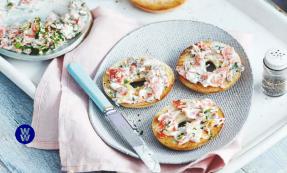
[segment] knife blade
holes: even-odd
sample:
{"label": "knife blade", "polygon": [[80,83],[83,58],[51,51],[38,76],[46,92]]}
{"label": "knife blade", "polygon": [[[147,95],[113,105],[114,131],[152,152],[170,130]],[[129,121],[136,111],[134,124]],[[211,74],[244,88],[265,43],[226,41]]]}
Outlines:
{"label": "knife blade", "polygon": [[107,120],[112,126],[115,130],[133,149],[144,163],[149,169],[150,171],[155,172],[160,172],[160,166],[159,162],[155,159],[153,154],[146,144],[134,129],[130,125],[121,113],[114,109],[114,107],[102,92],[95,84],[87,73],[83,69],[80,65],[75,63],[72,63],[67,66],[67,70],[74,79],[85,92],[93,101],[102,113],[104,113]]}

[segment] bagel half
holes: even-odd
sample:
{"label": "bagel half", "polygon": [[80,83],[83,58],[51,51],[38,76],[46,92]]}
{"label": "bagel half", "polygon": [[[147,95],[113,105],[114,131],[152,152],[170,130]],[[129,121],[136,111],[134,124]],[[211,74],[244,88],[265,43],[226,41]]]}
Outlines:
{"label": "bagel half", "polygon": [[[152,60],[163,67],[165,72],[166,72],[168,78],[168,82],[169,84],[163,91],[160,97],[161,98],[150,102],[146,101],[135,103],[116,103],[124,107],[129,108],[143,108],[151,106],[165,98],[172,89],[175,79],[173,71],[168,65],[155,59],[152,59]],[[108,75],[107,72],[103,75],[103,87],[106,94],[106,95],[112,99],[116,98],[113,95],[113,90],[110,85],[110,80]],[[121,62],[120,60],[119,62],[112,66],[113,67],[114,67],[118,66]]]}
{"label": "bagel half", "polygon": [[[207,94],[221,92],[225,91],[232,87],[240,78],[241,74],[241,71],[238,71],[233,75],[232,80],[228,81],[225,81],[225,86],[224,88],[220,87],[207,86],[203,86],[200,82],[194,83],[193,83],[185,78],[184,76],[180,75],[179,74],[179,79],[183,85],[194,91],[205,94]],[[191,46],[187,48],[181,53],[179,58],[177,62],[177,67],[182,66],[184,66],[185,61],[190,58],[190,57],[192,46]],[[209,40],[210,41],[202,41],[206,44],[211,44],[214,42]],[[241,65],[241,60],[239,56],[238,55],[240,63]]]}
{"label": "bagel half", "polygon": [[[179,144],[178,141],[175,140],[173,136],[169,136],[165,135],[161,132],[160,123],[158,119],[158,117],[167,111],[168,107],[168,106],[164,108],[155,115],[152,122],[152,130],[154,135],[159,142],[166,147],[173,150],[182,150],[184,151],[189,150],[193,150],[204,145],[210,141],[212,139],[218,136],[220,133],[224,125],[223,123],[220,125],[211,129],[211,134],[210,138],[206,139],[201,138],[199,142],[197,142],[189,141],[183,144]],[[221,109],[220,107],[217,112],[218,117],[223,118],[224,118],[224,114]]]}
{"label": "bagel half", "polygon": [[132,4],[138,8],[143,10],[147,12],[156,13],[160,13],[169,11],[173,9],[182,5],[186,0],[130,0]]}

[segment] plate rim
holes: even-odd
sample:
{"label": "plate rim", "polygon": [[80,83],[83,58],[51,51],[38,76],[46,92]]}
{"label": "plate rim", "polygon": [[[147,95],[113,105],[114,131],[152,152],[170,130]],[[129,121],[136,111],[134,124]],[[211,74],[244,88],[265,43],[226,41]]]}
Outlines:
{"label": "plate rim", "polygon": [[[139,30],[149,26],[163,23],[176,22],[184,22],[199,23],[211,26],[216,28],[220,30],[225,34],[229,36],[234,40],[235,40],[242,50],[242,53],[246,56],[246,60],[248,63],[250,67],[250,77],[252,85],[251,84],[250,102],[250,106],[248,107],[246,119],[244,121],[241,125],[239,129],[240,129],[237,133],[234,138],[225,144],[225,146],[231,143],[240,133],[249,116],[250,110],[252,105],[251,105],[254,93],[254,76],[250,61],[248,55],[245,50],[244,48],[239,41],[226,31],[223,29],[215,25],[208,23],[200,21],[194,20],[178,19],[174,19],[176,20],[167,20],[149,23],[141,26],[129,32],[119,39],[109,50],[104,56],[100,63],[98,64],[96,68],[98,69],[102,64],[106,58],[115,47],[124,39]],[[94,111],[92,110],[96,109],[96,106],[90,98],[89,97],[88,111],[90,123],[91,123],[92,127],[97,135],[102,139],[104,143],[122,153],[126,154],[135,158],[139,159],[138,155],[133,151],[131,151],[128,149],[112,143],[113,142],[107,142],[108,140],[94,127],[93,122]],[[190,163],[196,160],[189,160],[191,161],[173,162],[159,162],[162,164],[171,164],[173,165]],[[93,77],[93,81],[96,82],[96,77],[99,72],[100,71],[96,71],[96,72]],[[210,151],[212,152],[216,151],[215,149],[214,151]]]}

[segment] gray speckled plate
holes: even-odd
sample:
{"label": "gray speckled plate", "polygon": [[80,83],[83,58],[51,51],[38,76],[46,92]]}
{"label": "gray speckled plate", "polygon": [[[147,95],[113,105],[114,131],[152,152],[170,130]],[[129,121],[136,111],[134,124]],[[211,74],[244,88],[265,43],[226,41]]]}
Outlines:
{"label": "gray speckled plate", "polygon": [[[229,143],[239,132],[248,116],[252,96],[253,86],[253,80],[252,71],[247,56],[239,43],[231,36],[228,33],[217,27],[209,24],[192,21],[180,21],[167,21],[146,25],[130,33],[117,43],[106,56],[99,68],[94,80],[98,86],[102,89],[102,78],[103,74],[107,68],[122,58],[132,56],[152,56],[166,63],[174,69],[179,55],[185,48],[198,41],[209,39],[220,41],[234,47],[241,57],[245,69],[239,81],[232,88],[225,92],[215,94],[205,95],[194,92],[188,89],[177,80],[173,89],[167,97],[152,107],[141,109],[130,109],[119,107],[116,108],[124,114],[131,125],[135,125],[138,130],[143,132],[142,136],[144,140],[155,154],[160,163],[177,164],[193,161],[207,153],[216,150]],[[170,104],[173,99],[190,98],[202,98],[205,97],[215,100],[218,105],[222,107],[226,117],[226,123],[220,135],[205,145],[192,151],[174,151],[166,148],[159,143],[152,134],[151,123],[153,116],[166,105]],[[116,149],[133,157],[137,157],[134,151],[118,136],[110,125],[106,121],[91,100],[89,106],[90,119],[93,126],[98,135],[109,145]]]}
{"label": "gray speckled plate", "polygon": [[70,40],[68,40],[65,44],[54,50],[53,50],[46,54],[40,55],[28,55],[23,53],[19,53],[12,51],[6,50],[2,48],[0,48],[0,55],[2,55],[6,57],[12,58],[20,60],[33,61],[41,61],[55,58],[65,54],[70,51],[72,50],[81,43],[87,34],[92,24],[92,16],[90,12],[89,12],[85,22],[86,23],[80,34],[79,34],[74,38]]}

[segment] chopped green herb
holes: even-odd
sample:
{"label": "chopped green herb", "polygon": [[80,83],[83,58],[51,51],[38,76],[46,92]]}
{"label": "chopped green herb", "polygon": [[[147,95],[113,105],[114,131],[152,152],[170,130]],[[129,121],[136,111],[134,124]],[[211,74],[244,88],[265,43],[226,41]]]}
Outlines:
{"label": "chopped green herb", "polygon": [[11,9],[14,7],[14,3],[13,2],[9,2],[8,0],[6,7],[6,8],[10,10]]}
{"label": "chopped green herb", "polygon": [[205,114],[212,112],[211,111],[211,109],[208,109],[203,112]]}
{"label": "chopped green herb", "polygon": [[178,141],[179,140],[182,139],[184,137],[184,133],[179,133],[181,134],[176,137]]}
{"label": "chopped green herb", "polygon": [[15,48],[20,49],[22,48],[22,44],[19,42],[17,42],[14,44]]}
{"label": "chopped green herb", "polygon": [[124,84],[128,84],[129,82],[129,80],[125,79],[124,80]]}
{"label": "chopped green herb", "polygon": [[235,62],[232,67],[231,69],[234,70],[238,69],[239,67],[237,62]]}

